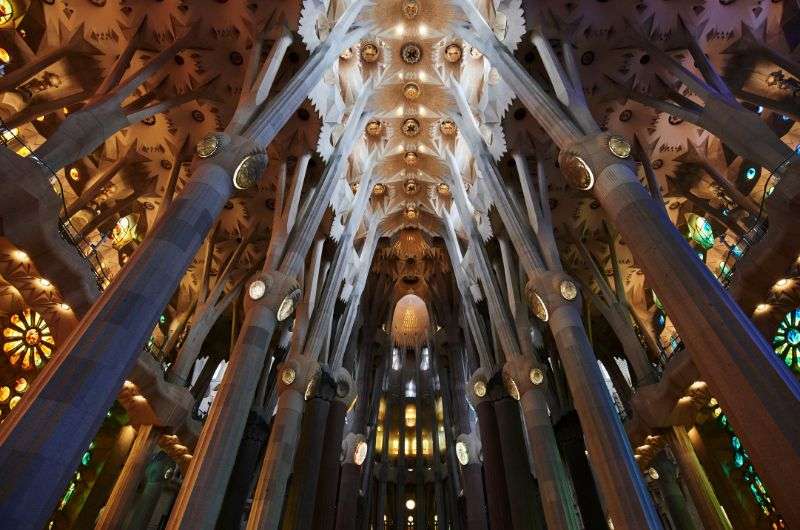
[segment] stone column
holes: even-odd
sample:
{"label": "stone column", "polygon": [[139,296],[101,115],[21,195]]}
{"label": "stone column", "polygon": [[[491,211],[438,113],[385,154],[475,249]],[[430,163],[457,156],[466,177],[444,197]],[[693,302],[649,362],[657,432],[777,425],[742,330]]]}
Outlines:
{"label": "stone column", "polygon": [[690,439],[683,426],[675,426],[667,434],[668,443],[678,463],[680,471],[705,530],[731,530],[731,525],[721,508],[720,503],[706,474],[696,455]]}
{"label": "stone column", "polygon": [[198,166],[193,176],[162,222],[156,225],[118,277],[102,295],[62,347],[61,352],[43,369],[32,388],[0,429],[0,468],[8,478],[0,491],[0,514],[5,523],[21,530],[27,528],[38,529],[44,526],[83,452],[91,440],[141,352],[142,347],[209,228],[232,192],[233,186],[228,170],[214,162]]}
{"label": "stone column", "polygon": [[467,530],[487,530],[487,509],[485,499],[482,471],[482,467],[479,461],[472,461],[461,467],[465,502],[465,521]]}
{"label": "stone column", "polygon": [[535,512],[537,505],[535,487],[528,460],[519,407],[514,399],[504,392],[494,403],[499,431],[506,477],[513,524],[515,529],[524,530],[543,527],[543,523]]}
{"label": "stone column", "polygon": [[299,457],[295,459],[291,483],[283,512],[281,530],[306,530],[311,528],[314,515],[314,506],[323,454],[323,445],[325,441],[326,425],[335,391],[335,383],[326,367],[322,367],[316,380],[312,385],[311,394],[307,391],[307,398],[302,420],[300,440],[297,447]]}
{"label": "stone column", "polygon": [[533,469],[538,482],[542,505],[545,513],[548,529],[553,530],[565,529],[578,530],[582,527],[575,509],[577,505],[573,495],[569,477],[563,464],[547,408],[547,400],[545,394],[545,375],[541,367],[535,367],[530,359],[518,358],[508,361],[504,367],[507,384],[511,382],[519,395],[532,456]]}
{"label": "stone column", "polygon": [[317,489],[312,530],[333,530],[336,520],[336,512],[337,486],[339,485],[340,459],[345,418],[350,402],[338,397],[332,400],[325,430],[322,459],[320,467],[320,477]]}
{"label": "stone column", "polygon": [[116,530],[122,526],[134,500],[137,488],[142,477],[146,466],[156,445],[159,434],[159,430],[151,425],[141,425],[137,430],[136,437],[120,474],[95,526],[95,530]]}
{"label": "stone column", "polygon": [[469,393],[478,399],[475,407],[478,415],[478,425],[480,430],[486,485],[486,496],[491,529],[509,529],[513,528],[504,466],[498,424],[493,404],[489,397],[488,391],[490,382],[485,373],[478,371],[471,379],[473,390]]}
{"label": "stone column", "polygon": [[585,137],[560,152],[560,165],[568,182],[590,188],[619,231],[673,320],[699,371],[739,432],[779,509],[790,525],[800,525],[800,505],[795,500],[796,491],[785,482],[785,476],[800,475],[800,424],[796,420],[800,412],[800,385],[747,317],[729,296],[705,264],[701,262],[661,209],[657,207],[637,179],[627,152],[629,145],[625,138],[604,133]]}
{"label": "stone column", "polygon": [[[345,439],[342,445],[344,452],[344,461],[341,466],[341,474],[338,499],[335,506],[336,518],[334,526],[325,529],[346,530],[355,530],[357,526],[358,503],[360,496],[359,487],[363,462],[359,465],[355,458],[356,452],[363,449],[358,446],[367,442],[363,435],[350,433]],[[365,519],[369,518],[369,507],[366,507]]]}
{"label": "stone column", "polygon": [[242,518],[255,476],[256,471],[268,437],[268,424],[260,413],[251,409],[248,415],[244,433],[238,449],[234,466],[232,470],[218,518],[215,530],[239,530]]}
{"label": "stone column", "polygon": [[124,530],[140,530],[145,527],[152,516],[164,488],[171,478],[172,469],[175,465],[172,459],[163,452],[158,452],[146,466],[144,484],[141,492],[130,508],[124,524],[118,527]]}
{"label": "stone column", "polygon": [[583,431],[589,458],[600,492],[614,525],[618,528],[641,528],[643,524],[656,528],[661,528],[661,524],[639,470],[634,460],[629,441],[610,398],[598,365],[583,327],[580,312],[580,299],[570,278],[560,272],[552,272],[541,275],[529,284],[528,293],[531,304],[538,316],[548,321],[557,345]]}
{"label": "stone column", "polygon": [[271,434],[260,472],[247,525],[247,530],[274,530],[278,527],[283,507],[288,478],[291,473],[293,459],[299,433],[304,404],[304,395],[318,372],[318,364],[305,356],[293,355],[279,367],[280,379],[277,409]]}
{"label": "stone column", "polygon": [[[196,165],[190,181],[150,233],[121,273],[95,304],[62,348],[61,354],[47,365],[12,417],[0,427],[0,468],[10,476],[0,493],[0,517],[20,529],[44,527],[74,470],[75,464],[99,426],[179,280],[198,249],[211,225],[234,190],[231,176],[241,177],[236,186],[243,187],[256,182],[263,172],[266,156],[261,148],[271,141],[338,55],[343,36],[349,31],[363,4],[356,1],[331,31],[332,41],[323,42],[285,88],[265,107],[255,112],[251,125],[242,137],[218,133],[205,137],[201,154],[209,157]],[[235,172],[246,156],[252,163]],[[364,34],[357,31],[346,35],[348,40]]]}
{"label": "stone column", "polygon": [[232,353],[222,382],[207,417],[167,526],[171,530],[182,528],[196,530],[213,528],[222,505],[226,486],[235,462],[236,454],[264,363],[268,347],[277,322],[277,313],[284,300],[297,290],[294,280],[276,271],[269,274],[257,274],[249,285],[263,281],[264,292],[257,300],[252,298],[253,291],[245,299],[246,316]]}
{"label": "stone column", "polygon": [[585,445],[577,413],[573,409],[563,415],[556,426],[556,435],[560,452],[564,458],[565,466],[572,480],[575,496],[583,524],[588,528],[596,528],[590,525],[602,523],[606,525],[604,512],[601,501],[587,456],[588,452]]}

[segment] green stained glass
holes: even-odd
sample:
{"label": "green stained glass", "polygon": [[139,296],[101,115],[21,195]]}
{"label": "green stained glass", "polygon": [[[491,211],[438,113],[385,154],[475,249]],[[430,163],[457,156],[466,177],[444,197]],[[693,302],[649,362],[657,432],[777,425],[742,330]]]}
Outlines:
{"label": "green stained glass", "polygon": [[745,460],[744,455],[738,452],[736,452],[734,458],[734,466],[738,469],[744,466]]}
{"label": "green stained glass", "polygon": [[90,451],[86,451],[82,456],[81,458],[81,462],[84,466],[88,466],[91,461],[92,456]]}
{"label": "green stained glass", "polygon": [[689,234],[687,235],[705,250],[710,249],[714,243],[714,235],[712,227],[708,220],[705,218],[692,213],[687,216]]}
{"label": "green stained glass", "polygon": [[786,314],[780,323],[773,339],[773,345],[775,353],[782,358],[786,365],[795,371],[800,373],[800,307]]}

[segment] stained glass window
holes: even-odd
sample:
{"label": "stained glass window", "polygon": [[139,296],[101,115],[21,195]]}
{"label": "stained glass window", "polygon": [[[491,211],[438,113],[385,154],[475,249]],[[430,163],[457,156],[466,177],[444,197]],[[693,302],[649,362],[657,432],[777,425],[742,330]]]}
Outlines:
{"label": "stained glass window", "polygon": [[800,372],[800,307],[786,314],[780,323],[773,339],[774,352],[779,355],[790,368],[796,372]]}
{"label": "stained glass window", "polygon": [[687,219],[688,223],[689,237],[704,249],[707,250],[713,246],[714,242],[714,235],[712,227],[708,220],[706,218],[693,214],[689,214]]}
{"label": "stained glass window", "polygon": [[0,24],[5,24],[12,20],[14,16],[14,6],[10,0],[0,0]]}
{"label": "stained glass window", "polygon": [[27,307],[22,312],[13,314],[10,318],[8,325],[3,329],[4,342],[3,349],[12,365],[20,367],[24,370],[39,369],[51,356],[55,346],[49,326],[41,315]]}

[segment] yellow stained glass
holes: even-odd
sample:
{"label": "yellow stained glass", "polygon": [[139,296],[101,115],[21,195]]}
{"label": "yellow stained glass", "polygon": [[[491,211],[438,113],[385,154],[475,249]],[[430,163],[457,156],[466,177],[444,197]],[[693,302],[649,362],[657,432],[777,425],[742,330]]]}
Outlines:
{"label": "yellow stained glass", "polygon": [[3,350],[12,365],[19,366],[26,371],[35,368],[41,368],[46,361],[51,357],[55,346],[50,328],[42,316],[28,307],[21,312],[11,315],[8,325],[3,330],[4,341]]}

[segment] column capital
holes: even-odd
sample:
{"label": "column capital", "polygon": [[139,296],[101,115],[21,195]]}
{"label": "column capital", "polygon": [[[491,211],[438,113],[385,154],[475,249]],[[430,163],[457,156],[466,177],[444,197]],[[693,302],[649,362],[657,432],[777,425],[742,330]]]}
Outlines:
{"label": "column capital", "polygon": [[234,187],[241,190],[254,186],[261,178],[268,164],[268,157],[263,148],[248,138],[236,135],[232,135],[222,132],[211,132],[200,139],[196,146],[195,155],[192,165],[193,172],[200,164],[211,163],[221,166],[232,177]]}
{"label": "column capital", "polygon": [[290,354],[283,363],[277,367],[279,383],[278,388],[278,393],[280,394],[288,390],[293,390],[301,396],[307,397],[313,393],[317,381],[321,375],[321,367],[317,361],[302,355]]}
{"label": "column capital", "polygon": [[456,458],[461,466],[466,466],[472,464],[481,464],[480,456],[481,452],[481,440],[474,431],[469,433],[461,433],[456,438],[455,446]]}
{"label": "column capital", "polygon": [[606,132],[581,137],[560,152],[558,159],[561,170],[566,180],[572,187],[582,190],[588,190],[592,189],[596,181],[607,168],[614,165],[623,165],[635,172],[635,166],[631,156],[632,146],[629,140],[623,136]]}
{"label": "column capital", "polygon": [[572,305],[580,306],[581,302],[579,289],[574,279],[563,271],[548,271],[537,275],[526,284],[525,294],[530,306],[536,316],[546,323],[555,310],[563,306]]}
{"label": "column capital", "polygon": [[490,381],[494,374],[488,369],[481,367],[474,372],[467,382],[467,389],[466,387],[467,398],[474,407],[484,401],[491,401],[491,397],[489,391]]}
{"label": "column capital", "polygon": [[343,403],[349,408],[356,398],[357,390],[357,386],[355,381],[349,371],[342,367],[338,367],[332,374],[336,387],[336,391],[334,399]]}
{"label": "column capital", "polygon": [[346,464],[362,465],[367,455],[367,448],[368,450],[367,440],[364,434],[351,432],[346,435],[342,442],[342,453],[343,455],[342,462]]}
{"label": "column capital", "polygon": [[247,290],[244,303],[246,313],[259,306],[272,312],[276,317],[278,322],[285,320],[290,316],[302,292],[296,280],[280,271],[259,272],[251,278],[246,287]]}
{"label": "column capital", "polygon": [[502,369],[504,385],[511,396],[518,400],[524,395],[531,390],[542,391],[546,388],[544,368],[532,358],[528,356],[519,356],[507,360]]}

